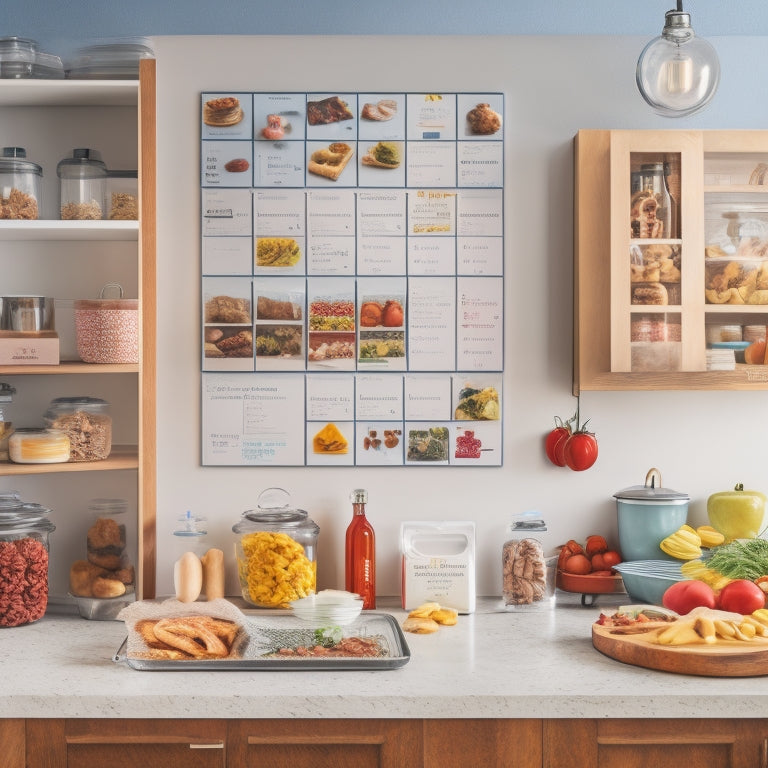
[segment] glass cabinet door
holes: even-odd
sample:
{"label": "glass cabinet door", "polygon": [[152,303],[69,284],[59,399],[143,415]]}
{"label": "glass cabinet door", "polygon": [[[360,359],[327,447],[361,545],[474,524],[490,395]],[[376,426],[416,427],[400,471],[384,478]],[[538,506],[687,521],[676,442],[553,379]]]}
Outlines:
{"label": "glass cabinet door", "polygon": [[705,137],[704,158],[704,261],[705,333],[708,370],[739,371],[750,381],[768,381],[768,370],[765,343],[768,320],[768,148],[763,137],[745,131],[735,148],[731,131],[729,143],[719,131]]}
{"label": "glass cabinet door", "polygon": [[634,132],[616,131],[611,139],[611,371],[636,373],[694,371],[705,370],[703,315],[694,310],[704,302],[695,290],[701,269],[701,207],[700,203],[702,182],[700,134],[684,132]]}

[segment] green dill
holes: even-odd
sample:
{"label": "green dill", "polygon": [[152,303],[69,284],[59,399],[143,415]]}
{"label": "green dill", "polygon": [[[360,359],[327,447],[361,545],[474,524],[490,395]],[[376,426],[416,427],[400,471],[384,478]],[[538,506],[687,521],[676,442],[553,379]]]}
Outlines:
{"label": "green dill", "polygon": [[761,576],[768,574],[768,541],[760,538],[739,540],[715,548],[710,558],[706,559],[706,565],[724,576],[733,579],[746,579],[754,581]]}

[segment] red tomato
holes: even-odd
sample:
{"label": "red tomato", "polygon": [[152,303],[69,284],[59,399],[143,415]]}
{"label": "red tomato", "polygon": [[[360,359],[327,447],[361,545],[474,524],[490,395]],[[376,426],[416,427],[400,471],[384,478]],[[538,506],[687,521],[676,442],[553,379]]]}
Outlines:
{"label": "red tomato", "polygon": [[570,427],[564,425],[560,425],[549,432],[545,439],[545,451],[547,456],[552,463],[558,466],[565,466],[565,461],[563,455],[563,448],[566,440],[570,437],[571,433]]}
{"label": "red tomato", "polygon": [[602,553],[603,559],[607,568],[612,568],[622,562],[621,555],[617,551],[611,550]]}
{"label": "red tomato", "polygon": [[584,550],[585,549],[587,556],[590,556],[607,551],[608,547],[607,541],[603,536],[597,535],[591,535],[586,538]]}
{"label": "red tomato", "polygon": [[589,559],[584,554],[575,554],[565,560],[563,570],[568,573],[584,575],[590,573],[592,569]]}
{"label": "red tomato", "polygon": [[706,583],[693,579],[678,582],[669,587],[663,594],[662,602],[663,606],[681,615],[685,615],[695,608],[700,606],[710,608],[716,608],[716,598],[714,590]]}
{"label": "red tomato", "polygon": [[748,615],[757,610],[765,607],[766,595],[760,587],[750,580],[738,579],[728,583],[720,592],[718,596],[718,604],[721,610]]}
{"label": "red tomato", "polygon": [[593,571],[602,571],[609,570],[611,567],[606,565],[605,560],[603,554],[598,552],[591,556],[591,563]]}
{"label": "red tomato", "polygon": [[563,454],[566,465],[573,470],[578,471],[582,471],[591,467],[596,461],[598,454],[598,447],[596,438],[594,433],[580,431],[572,434],[565,443],[563,450]]}

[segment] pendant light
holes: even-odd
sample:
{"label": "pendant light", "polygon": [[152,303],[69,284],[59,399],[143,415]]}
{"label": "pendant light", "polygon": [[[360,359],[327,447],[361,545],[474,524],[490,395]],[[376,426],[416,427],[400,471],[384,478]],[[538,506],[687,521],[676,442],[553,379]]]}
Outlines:
{"label": "pendant light", "polygon": [[636,81],[640,92],[645,100],[658,114],[669,117],[678,117],[692,114],[706,106],[713,97],[719,83],[720,69],[717,55],[712,45],[703,39],[696,37],[690,23],[690,15],[682,11],[682,0],[677,0],[677,9],[668,11],[665,16],[665,25],[660,36],[650,41],[641,52],[636,69]]}

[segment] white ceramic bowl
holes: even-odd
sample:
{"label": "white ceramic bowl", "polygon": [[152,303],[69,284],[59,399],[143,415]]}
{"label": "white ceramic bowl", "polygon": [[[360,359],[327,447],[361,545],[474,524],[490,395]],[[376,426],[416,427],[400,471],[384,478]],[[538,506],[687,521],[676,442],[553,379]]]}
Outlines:
{"label": "white ceramic bowl", "polygon": [[298,600],[292,601],[290,605],[295,615],[301,619],[317,626],[325,624],[344,625],[350,623],[359,616],[362,610],[363,601],[357,594],[335,590],[325,590]]}

